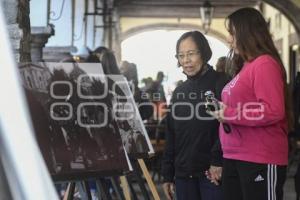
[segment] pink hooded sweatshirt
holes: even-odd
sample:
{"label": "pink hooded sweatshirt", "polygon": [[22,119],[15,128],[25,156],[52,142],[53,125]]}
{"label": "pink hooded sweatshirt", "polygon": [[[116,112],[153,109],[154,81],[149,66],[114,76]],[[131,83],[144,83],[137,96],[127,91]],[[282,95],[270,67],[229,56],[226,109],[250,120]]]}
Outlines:
{"label": "pink hooded sweatshirt", "polygon": [[228,106],[224,111],[225,122],[229,124],[231,128],[231,133],[225,133],[221,124],[220,129],[220,137],[224,158],[266,164],[287,165],[288,159],[287,120],[285,116],[284,91],[284,87],[281,69],[277,61],[269,55],[261,55],[252,61],[245,64],[241,71],[236,75],[234,79],[225,86],[222,92],[222,100],[224,104]]}

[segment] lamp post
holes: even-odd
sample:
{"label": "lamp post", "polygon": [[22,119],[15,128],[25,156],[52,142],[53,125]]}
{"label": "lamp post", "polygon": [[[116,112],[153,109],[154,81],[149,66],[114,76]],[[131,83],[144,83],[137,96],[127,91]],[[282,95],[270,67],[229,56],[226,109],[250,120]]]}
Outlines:
{"label": "lamp post", "polygon": [[202,26],[204,30],[204,31],[206,35],[208,31],[209,31],[213,15],[214,8],[209,1],[205,1],[203,5],[200,8],[200,14],[202,21]]}

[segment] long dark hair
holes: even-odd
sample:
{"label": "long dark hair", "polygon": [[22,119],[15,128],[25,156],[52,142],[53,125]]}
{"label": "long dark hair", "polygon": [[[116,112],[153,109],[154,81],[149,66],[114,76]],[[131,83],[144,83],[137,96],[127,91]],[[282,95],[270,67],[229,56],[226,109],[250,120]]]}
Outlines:
{"label": "long dark hair", "polygon": [[263,54],[267,54],[274,58],[279,64],[282,73],[282,77],[284,84],[285,106],[286,116],[288,120],[288,125],[290,130],[292,129],[294,120],[290,100],[290,95],[287,84],[287,77],[285,68],[277,50],[274,44],[266,22],[264,18],[261,13],[257,10],[253,8],[243,8],[236,11],[229,15],[226,19],[226,26],[229,33],[235,37],[236,43],[236,47],[238,51],[238,55],[231,53],[231,60],[234,59],[236,67],[238,71],[241,69],[241,63],[252,60]]}

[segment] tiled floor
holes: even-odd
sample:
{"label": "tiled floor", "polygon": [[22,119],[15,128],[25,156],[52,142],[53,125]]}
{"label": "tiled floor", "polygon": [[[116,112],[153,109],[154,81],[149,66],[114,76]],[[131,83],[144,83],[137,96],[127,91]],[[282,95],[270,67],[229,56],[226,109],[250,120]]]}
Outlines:
{"label": "tiled floor", "polygon": [[284,188],[284,200],[296,200],[295,186],[294,183],[294,176],[296,172],[297,168],[297,164],[300,163],[299,154],[289,169],[287,175],[287,179]]}
{"label": "tiled floor", "polygon": [[[296,200],[296,195],[295,191],[294,182],[293,176],[295,172],[295,168],[293,168],[288,174],[287,180],[284,187],[284,200]],[[165,200],[166,199],[163,193],[162,186],[161,184],[157,184],[157,188],[160,196],[161,198],[161,200]]]}
{"label": "tiled floor", "polygon": [[[297,165],[300,161],[300,155],[298,155],[296,159],[293,163],[291,167],[289,169],[287,175],[287,179],[284,188],[284,200],[296,200],[296,196],[294,182],[294,176],[296,172],[297,166]],[[161,200],[165,200],[166,199],[163,193],[162,184],[157,181],[157,177],[156,175],[155,182]],[[139,195],[139,199],[144,199],[140,193],[141,192],[137,192]],[[138,186],[135,186],[135,190],[138,191],[140,191],[139,190]],[[153,199],[152,196],[149,198]]]}
{"label": "tiled floor", "polygon": [[[294,182],[294,176],[296,172],[298,163],[300,162],[300,151],[299,154],[296,159],[293,163],[288,171],[287,175],[287,179],[284,188],[284,200],[296,200],[296,196]],[[155,176],[154,182],[155,184],[161,200],[166,200],[162,187],[162,183],[157,180],[159,176]],[[133,184],[134,191],[136,192],[137,198],[139,200],[143,200],[145,199],[136,181]],[[151,200],[154,199],[149,191],[149,189],[146,185],[147,191],[148,189],[148,194]],[[94,200],[98,200],[96,193],[94,194],[92,199]],[[113,200],[117,200],[118,199],[115,195],[111,195],[114,196]],[[82,198],[78,197],[80,198],[74,198],[74,199],[82,200],[86,198]]]}

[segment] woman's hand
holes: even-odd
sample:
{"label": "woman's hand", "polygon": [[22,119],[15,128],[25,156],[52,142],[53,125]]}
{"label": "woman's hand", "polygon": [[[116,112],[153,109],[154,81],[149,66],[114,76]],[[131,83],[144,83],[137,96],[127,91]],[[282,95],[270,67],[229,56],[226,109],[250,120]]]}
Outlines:
{"label": "woman's hand", "polygon": [[220,182],[222,175],[222,167],[214,166],[210,166],[209,170],[205,172],[206,176],[210,181],[216,185],[219,185],[220,183]]}
{"label": "woman's hand", "polygon": [[215,111],[208,111],[206,112],[215,118],[220,122],[222,122],[220,123],[224,122],[224,112],[227,106],[223,103],[222,102],[218,102],[219,104],[220,109]]}
{"label": "woman's hand", "polygon": [[165,194],[167,198],[167,200],[173,200],[174,198],[175,193],[174,188],[174,183],[170,182],[167,182],[163,183],[163,189]]}

